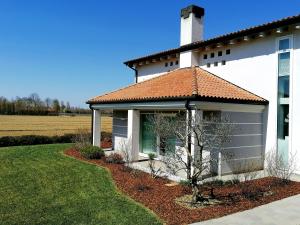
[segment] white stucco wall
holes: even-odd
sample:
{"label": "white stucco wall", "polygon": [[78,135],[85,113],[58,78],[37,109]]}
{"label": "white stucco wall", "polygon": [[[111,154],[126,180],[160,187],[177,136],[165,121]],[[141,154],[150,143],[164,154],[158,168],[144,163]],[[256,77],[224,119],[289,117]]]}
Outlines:
{"label": "white stucco wall", "polygon": [[[155,62],[157,63],[152,63],[137,67],[138,73],[138,82],[139,82],[150,79],[163,74],[165,73],[173,70],[179,68],[179,62],[177,66],[175,62],[179,60],[175,58],[172,59],[163,61]],[[170,66],[170,62],[173,62],[173,66]],[[168,65],[166,68],[165,63],[168,63]]]}
{"label": "white stucco wall", "polygon": [[[266,151],[276,147],[277,134],[276,130],[277,116],[277,65],[276,42],[274,37],[260,39],[247,43],[232,45],[225,48],[214,49],[215,57],[210,59],[210,51],[203,53],[209,55],[207,60],[203,60],[203,54],[200,55],[199,62],[200,67],[213,73],[264,98],[269,101],[269,107],[267,127],[267,132]],[[217,52],[221,50],[223,51],[223,56],[219,57],[217,56]],[[231,54],[227,55],[225,54],[226,49],[230,49]],[[226,60],[226,65],[221,65],[222,60]],[[218,66],[214,67],[214,62],[218,62]],[[207,67],[207,63],[211,63],[210,69]]]}

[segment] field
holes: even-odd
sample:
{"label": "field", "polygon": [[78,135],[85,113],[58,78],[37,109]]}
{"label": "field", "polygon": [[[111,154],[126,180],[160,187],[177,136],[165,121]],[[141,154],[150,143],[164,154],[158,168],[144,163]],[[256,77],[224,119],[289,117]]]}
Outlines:
{"label": "field", "polygon": [[[46,136],[62,135],[68,133],[72,133],[76,132],[80,128],[87,129],[91,129],[91,115],[79,116],[29,116],[7,115],[0,115],[0,136],[10,136],[33,135],[48,135]],[[103,116],[102,119],[102,131],[111,132],[112,130],[112,118]]]}

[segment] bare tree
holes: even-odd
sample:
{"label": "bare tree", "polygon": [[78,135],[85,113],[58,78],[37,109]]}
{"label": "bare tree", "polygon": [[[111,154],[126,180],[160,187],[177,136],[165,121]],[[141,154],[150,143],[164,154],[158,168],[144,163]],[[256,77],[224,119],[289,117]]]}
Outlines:
{"label": "bare tree", "polygon": [[[210,115],[209,118],[202,118],[196,109],[193,114],[189,112],[186,114],[179,113],[172,117],[169,116],[162,113],[157,113],[152,119],[152,129],[160,138],[159,148],[163,147],[165,156],[163,160],[166,165],[168,172],[175,175],[180,171],[185,171],[187,175],[187,179],[192,187],[193,192],[192,203],[208,200],[199,192],[198,184],[203,182],[204,178],[204,175],[211,175],[212,171],[212,165],[217,163],[218,158],[214,156],[221,152],[225,143],[230,142],[231,138],[231,134],[235,126],[230,122],[228,118],[223,117],[219,114],[218,116],[214,115]],[[168,140],[175,138],[178,143],[180,143],[180,147],[175,148],[174,144],[169,144]]]}

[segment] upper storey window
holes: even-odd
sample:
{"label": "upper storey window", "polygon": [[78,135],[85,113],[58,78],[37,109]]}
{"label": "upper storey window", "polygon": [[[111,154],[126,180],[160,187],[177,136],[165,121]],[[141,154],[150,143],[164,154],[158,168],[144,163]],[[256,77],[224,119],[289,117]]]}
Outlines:
{"label": "upper storey window", "polygon": [[288,38],[280,40],[279,41],[279,51],[286,50],[288,50],[290,47],[290,39]]}

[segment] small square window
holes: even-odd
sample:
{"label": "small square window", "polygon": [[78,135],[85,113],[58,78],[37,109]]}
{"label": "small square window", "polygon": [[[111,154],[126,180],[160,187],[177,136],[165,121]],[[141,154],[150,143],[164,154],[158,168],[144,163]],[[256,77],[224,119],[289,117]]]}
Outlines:
{"label": "small square window", "polygon": [[210,56],[210,58],[214,58],[214,53],[211,53]]}
{"label": "small square window", "polygon": [[203,59],[207,59],[207,54],[204,54]]}
{"label": "small square window", "polygon": [[218,51],[218,56],[222,56],[222,51]]}
{"label": "small square window", "polygon": [[231,53],[230,49],[227,49],[226,51],[226,55],[229,55]]}
{"label": "small square window", "polygon": [[177,59],[175,63],[177,66],[179,62]]}
{"label": "small square window", "polygon": [[209,68],[210,67],[210,63],[207,63],[207,67]]}
{"label": "small square window", "polygon": [[218,66],[218,62],[214,62],[214,65],[215,67]]}
{"label": "small square window", "polygon": [[289,39],[283,39],[279,41],[279,50],[284,50],[289,49]]}
{"label": "small square window", "polygon": [[170,66],[173,66],[173,62],[170,62]]}
{"label": "small square window", "polygon": [[222,62],[222,65],[226,65],[226,61],[224,59]]}
{"label": "small square window", "polygon": [[168,67],[168,63],[166,61],[165,66],[166,67]]}

